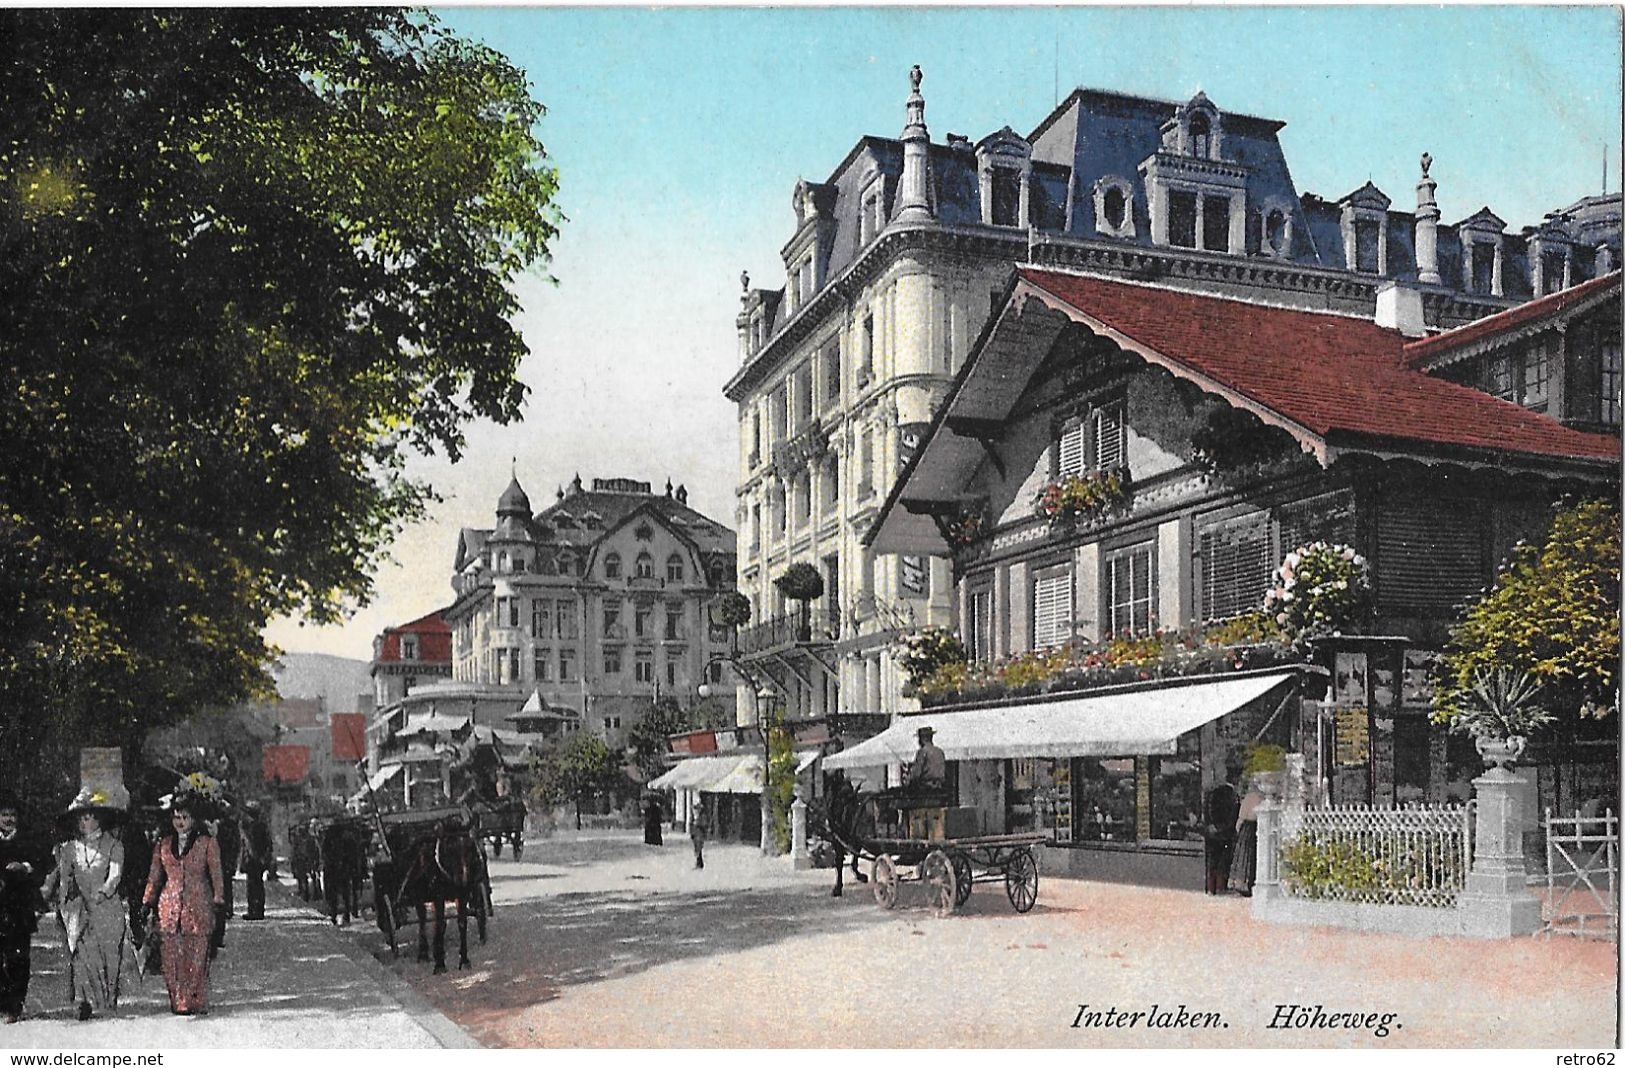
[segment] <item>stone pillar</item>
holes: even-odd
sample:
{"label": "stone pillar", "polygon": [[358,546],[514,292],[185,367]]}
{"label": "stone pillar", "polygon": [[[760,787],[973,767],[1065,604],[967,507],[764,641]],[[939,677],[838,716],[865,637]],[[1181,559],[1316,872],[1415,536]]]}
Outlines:
{"label": "stone pillar", "polygon": [[1264,919],[1272,904],[1283,899],[1285,895],[1281,887],[1279,856],[1283,836],[1285,807],[1279,797],[1266,796],[1255,811],[1257,823],[1256,871],[1251,904],[1252,915]]}
{"label": "stone pillar", "polygon": [[898,210],[895,217],[898,222],[930,221],[934,218],[930,205],[928,191],[928,165],[929,135],[924,118],[925,103],[919,89],[923,74],[917,64],[910,71],[911,91],[907,101],[907,122],[901,137],[904,155],[903,168],[900,181]]}
{"label": "stone pillar", "polygon": [[807,844],[807,806],[801,795],[801,791],[798,786],[795,798],[791,806],[791,853],[793,865],[797,870],[805,870],[813,867]]}
{"label": "stone pillar", "polygon": [[1504,279],[1505,242],[1503,234],[1496,234],[1494,240],[1494,256],[1492,262],[1491,294],[1498,297],[1505,296]]}
{"label": "stone pillar", "polygon": [[1437,247],[1437,225],[1441,214],[1435,201],[1434,193],[1437,183],[1429,177],[1428,172],[1433,158],[1425,152],[1421,159],[1422,177],[1417,186],[1418,207],[1416,212],[1415,247],[1418,270],[1418,279],[1421,283],[1437,285],[1442,281],[1439,271]]}
{"label": "stone pillar", "polygon": [[1464,934],[1475,937],[1504,938],[1533,933],[1541,927],[1541,902],[1528,891],[1521,838],[1526,820],[1524,807],[1528,778],[1506,766],[1496,766],[1473,781],[1477,811],[1473,864],[1457,906]]}

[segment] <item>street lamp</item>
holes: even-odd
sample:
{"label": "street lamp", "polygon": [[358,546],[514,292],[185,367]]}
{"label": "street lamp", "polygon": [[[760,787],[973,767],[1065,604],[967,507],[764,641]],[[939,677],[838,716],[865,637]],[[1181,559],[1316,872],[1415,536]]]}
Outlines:
{"label": "street lamp", "polygon": [[[702,668],[702,678],[713,663],[727,662],[738,675],[751,684],[752,702],[756,725],[761,734],[763,749],[763,777],[761,797],[760,848],[765,855],[771,850],[771,825],[772,809],[769,788],[772,752],[770,731],[763,715],[764,702],[771,700],[776,694],[766,683],[758,684],[751,674],[743,669],[736,659],[730,656],[715,656]],[[702,699],[711,697],[712,689],[709,683],[702,683],[696,690]]]}

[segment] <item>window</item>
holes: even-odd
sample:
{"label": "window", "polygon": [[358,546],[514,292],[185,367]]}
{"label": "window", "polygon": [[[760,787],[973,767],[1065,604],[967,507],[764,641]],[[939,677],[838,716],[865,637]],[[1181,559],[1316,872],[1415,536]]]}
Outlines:
{"label": "window", "polygon": [[1104,220],[1106,224],[1111,230],[1116,231],[1121,229],[1126,218],[1128,201],[1124,192],[1120,187],[1114,186],[1105,190],[1102,201]]}
{"label": "window", "polygon": [[678,665],[676,660],[668,659],[665,663],[665,673],[667,685],[673,687],[677,686],[678,678],[678,674],[677,669]]}
{"label": "window", "polygon": [[1567,257],[1562,251],[1547,251],[1542,254],[1542,292],[1536,295],[1546,295],[1560,290],[1563,285]]}
{"label": "window", "polygon": [[810,518],[810,475],[806,470],[797,475],[793,487],[793,506],[795,526],[799,529],[807,524]]}
{"label": "window", "polygon": [[507,684],[522,681],[520,649],[514,648],[505,648],[496,650],[498,673],[498,683]]}
{"label": "window", "polygon": [[1609,426],[1619,426],[1621,421],[1622,394],[1622,350],[1620,342],[1612,341],[1603,344],[1601,352],[1600,399],[1599,418],[1602,423]]}
{"label": "window", "polygon": [[1132,756],[1108,759],[1080,758],[1076,763],[1074,825],[1075,841],[1134,841],[1137,837],[1137,817],[1135,779],[1135,762]]}
{"label": "window", "polygon": [[1279,209],[1272,209],[1264,220],[1264,239],[1269,251],[1277,256],[1287,254],[1287,215]]}
{"label": "window", "polygon": [[570,682],[576,680],[575,665],[575,654],[573,650],[561,649],[559,653],[559,671],[558,682]]}
{"label": "window", "polygon": [[537,682],[546,682],[551,681],[552,674],[551,665],[551,650],[544,648],[536,648],[533,654],[534,677]]}
{"label": "window", "polygon": [[664,636],[668,640],[683,640],[685,636],[683,625],[684,612],[681,606],[668,606],[666,610]]}
{"label": "window", "polygon": [[1361,273],[1376,274],[1380,272],[1379,220],[1367,219],[1354,219],[1353,225],[1355,240],[1355,269]]}
{"label": "window", "polygon": [[823,356],[824,396],[827,408],[838,406],[841,394],[841,351],[838,343],[832,343],[825,347]]}
{"label": "window", "polygon": [[973,660],[986,663],[993,659],[992,610],[992,593],[990,589],[981,589],[970,592],[968,620],[970,633],[966,645]]}
{"label": "window", "polygon": [[1019,216],[1021,184],[1021,172],[1005,167],[999,167],[994,169],[991,179],[992,201],[992,224],[999,226],[1020,226],[1022,222]]}
{"label": "window", "polygon": [[635,560],[635,577],[641,579],[654,578],[653,556],[646,552],[641,552]]}
{"label": "window", "polygon": [[1171,191],[1167,194],[1168,206],[1168,240],[1170,245],[1188,248],[1196,248],[1196,235],[1197,198],[1195,193],[1180,191]]}
{"label": "window", "polygon": [[760,411],[753,411],[750,418],[750,443],[749,464],[753,467],[759,462],[762,454],[761,442],[762,432]]}
{"label": "window", "polygon": [[865,315],[862,326],[860,353],[860,360],[857,383],[860,387],[867,384],[873,376],[874,368],[874,353],[875,337],[874,318],[872,313]]}
{"label": "window", "polygon": [[403,637],[401,644],[401,653],[402,659],[410,661],[417,659],[417,643],[415,637]]}
{"label": "window", "polygon": [[1056,479],[1065,478],[1069,476],[1081,476],[1086,468],[1086,420],[1080,416],[1066,421],[1063,425],[1057,444],[1056,453]]}
{"label": "window", "polygon": [[1196,158],[1207,159],[1210,155],[1211,133],[1211,126],[1206,116],[1197,113],[1190,121],[1189,125],[1190,147],[1190,154]]}
{"label": "window", "polygon": [[1502,355],[1491,358],[1487,363],[1486,389],[1495,396],[1511,400],[1514,395],[1514,383],[1511,356]]}
{"label": "window", "polygon": [[799,429],[811,424],[815,411],[814,368],[812,363],[808,362],[797,372],[795,380],[798,418],[797,427]]}
{"label": "window", "polygon": [[724,662],[720,660],[713,660],[706,667],[707,681],[714,685],[721,684],[723,680],[723,668]]}
{"label": "window", "polygon": [[550,639],[552,635],[552,602],[542,599],[532,602],[531,637],[539,639]]}
{"label": "window", "polygon": [[1123,401],[1115,401],[1097,409],[1093,417],[1094,428],[1092,466],[1098,470],[1105,470],[1123,465],[1126,460],[1126,424]]}
{"label": "window", "polygon": [[1522,365],[1522,402],[1526,407],[1544,409],[1548,398],[1549,354],[1545,344],[1537,343],[1536,347],[1526,353]]}
{"label": "window", "polygon": [[603,649],[603,673],[608,674],[619,674],[622,669],[622,651],[619,647],[607,648]]}
{"label": "window", "polygon": [[1205,197],[1203,205],[1203,248],[1212,251],[1229,251],[1230,210],[1230,201],[1225,197]]}
{"label": "window", "polygon": [[602,636],[606,638],[613,638],[624,637],[620,623],[620,604],[604,604],[602,611],[602,619],[603,625]]}
{"label": "window", "polygon": [[1224,619],[1244,614],[1258,608],[1271,582],[1272,566],[1268,521],[1264,515],[1259,514],[1242,521],[1213,526],[1203,531],[1200,540],[1203,617],[1208,620]]}
{"label": "window", "polygon": [[870,433],[866,430],[860,432],[858,455],[859,469],[859,478],[858,493],[860,497],[866,497],[874,491],[874,464],[873,445]]}
{"label": "window", "polygon": [[640,605],[635,607],[634,618],[634,636],[638,638],[648,638],[653,636],[652,617],[652,607]]}
{"label": "window", "polygon": [[652,652],[645,650],[641,650],[636,653],[635,668],[635,680],[640,683],[652,683],[654,679],[654,670]]}
{"label": "window", "polygon": [[1070,568],[1064,566],[1040,572],[1034,577],[1032,593],[1033,629],[1033,649],[1040,650],[1064,644],[1072,637],[1073,603],[1073,580]]}
{"label": "window", "polygon": [[575,604],[570,601],[561,600],[557,602],[556,623],[556,630],[558,638],[568,640],[579,638],[578,618]]}
{"label": "window", "polygon": [[683,581],[685,570],[682,558],[679,554],[673,553],[666,562],[666,576],[668,581],[679,582]]}
{"label": "window", "polygon": [[603,729],[606,732],[620,729],[622,724],[622,717],[618,715],[604,715],[601,720]]}
{"label": "window", "polygon": [[1199,733],[1188,732],[1178,739],[1176,756],[1153,756],[1148,758],[1148,769],[1150,804],[1150,834],[1152,838],[1177,840],[1187,838],[1190,831],[1201,823],[1202,803],[1201,769],[1199,753]]}
{"label": "window", "polygon": [[781,484],[775,484],[769,491],[769,503],[773,532],[777,537],[782,538],[788,529],[785,492]]}
{"label": "window", "polygon": [[1155,586],[1152,574],[1152,559],[1150,546],[1115,552],[1105,561],[1105,615],[1111,634],[1119,636],[1148,634],[1154,625],[1153,609]]}
{"label": "window", "polygon": [[839,501],[839,465],[835,456],[831,455],[825,462],[821,470],[820,478],[821,490],[820,498],[825,512],[824,519],[830,518],[834,513]]}
{"label": "window", "polygon": [[782,385],[771,395],[770,406],[770,417],[771,437],[774,442],[782,441],[788,435],[789,421],[789,406],[787,386]]}
{"label": "window", "polygon": [[604,569],[605,577],[609,579],[615,579],[621,577],[621,560],[618,553],[611,552],[607,554],[604,560]]}
{"label": "window", "polygon": [[1476,293],[1490,293],[1492,289],[1496,250],[1492,242],[1476,241],[1471,244],[1470,270],[1472,291]]}
{"label": "window", "polygon": [[495,616],[494,625],[498,627],[519,627],[520,598],[508,596],[495,598]]}

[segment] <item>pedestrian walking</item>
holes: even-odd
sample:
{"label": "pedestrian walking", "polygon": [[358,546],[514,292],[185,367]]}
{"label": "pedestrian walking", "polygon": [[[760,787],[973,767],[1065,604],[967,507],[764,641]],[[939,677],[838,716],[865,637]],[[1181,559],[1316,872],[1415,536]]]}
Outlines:
{"label": "pedestrian walking", "polygon": [[241,823],[242,869],[246,878],[247,910],[243,916],[244,920],[261,920],[265,918],[265,879],[268,873],[275,878],[275,861],[271,833],[258,801],[249,800],[244,806],[244,815]]}
{"label": "pedestrian walking", "polygon": [[158,845],[143,900],[149,919],[147,927],[161,937],[162,970],[173,1014],[182,1015],[204,1014],[207,1010],[207,986],[214,931],[227,909],[224,891],[225,881],[219,847],[199,816],[203,803],[191,795],[177,794],[171,805],[171,831]]}
{"label": "pedestrian walking", "polygon": [[1203,825],[1205,881],[1205,894],[1220,895],[1225,893],[1235,845],[1239,810],[1239,798],[1230,780],[1237,772],[1231,771],[1228,776],[1210,789],[1204,797]]}
{"label": "pedestrian walking", "polygon": [[77,835],[57,847],[52,870],[47,876],[42,893],[55,906],[69,952],[69,1000],[78,1002],[78,1019],[89,1020],[97,1010],[116,1010],[125,958],[130,955],[130,941],[125,903],[118,893],[125,859],[123,844],[111,827],[128,806],[128,793],[122,787],[83,788],[70,805],[67,814],[75,820]]}
{"label": "pedestrian walking", "polygon": [[227,922],[234,912],[234,880],[231,876],[237,871],[241,850],[241,838],[237,820],[227,814],[221,815],[215,804],[230,807],[223,794],[223,788],[216,784],[222,792],[217,803],[211,800],[201,807],[201,812],[213,812],[211,816],[205,817],[206,829],[216,842],[225,876],[223,890],[225,907],[217,919],[212,938],[212,949],[217,953],[225,944]]}
{"label": "pedestrian walking", "polygon": [[704,869],[703,850],[709,828],[705,813],[705,801],[697,796],[689,814],[688,829],[694,853],[696,869]]}
{"label": "pedestrian walking", "polygon": [[31,972],[30,943],[44,906],[40,890],[51,867],[49,855],[21,826],[20,808],[16,796],[0,789],[0,1012],[8,1023],[18,1022],[23,1015]]}
{"label": "pedestrian walking", "polygon": [[1257,855],[1257,825],[1256,812],[1264,797],[1256,784],[1256,776],[1250,776],[1247,783],[1247,789],[1239,804],[1237,823],[1237,832],[1229,878],[1229,888],[1244,896],[1251,896],[1256,877]]}
{"label": "pedestrian walking", "polygon": [[653,795],[649,795],[645,800],[643,808],[644,840],[646,845],[663,846],[662,828],[663,812],[659,799]]}

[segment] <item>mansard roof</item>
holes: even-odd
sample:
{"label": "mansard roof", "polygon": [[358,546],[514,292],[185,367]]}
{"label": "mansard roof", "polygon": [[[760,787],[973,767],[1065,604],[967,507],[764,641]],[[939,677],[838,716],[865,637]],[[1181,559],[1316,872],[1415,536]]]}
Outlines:
{"label": "mansard roof", "polygon": [[1600,301],[1620,300],[1622,272],[1617,270],[1609,274],[1528,302],[1449,331],[1408,342],[1405,346],[1405,361],[1412,367],[1434,366],[1446,355],[1499,338],[1512,340],[1525,335],[1532,329],[1557,324]]}

